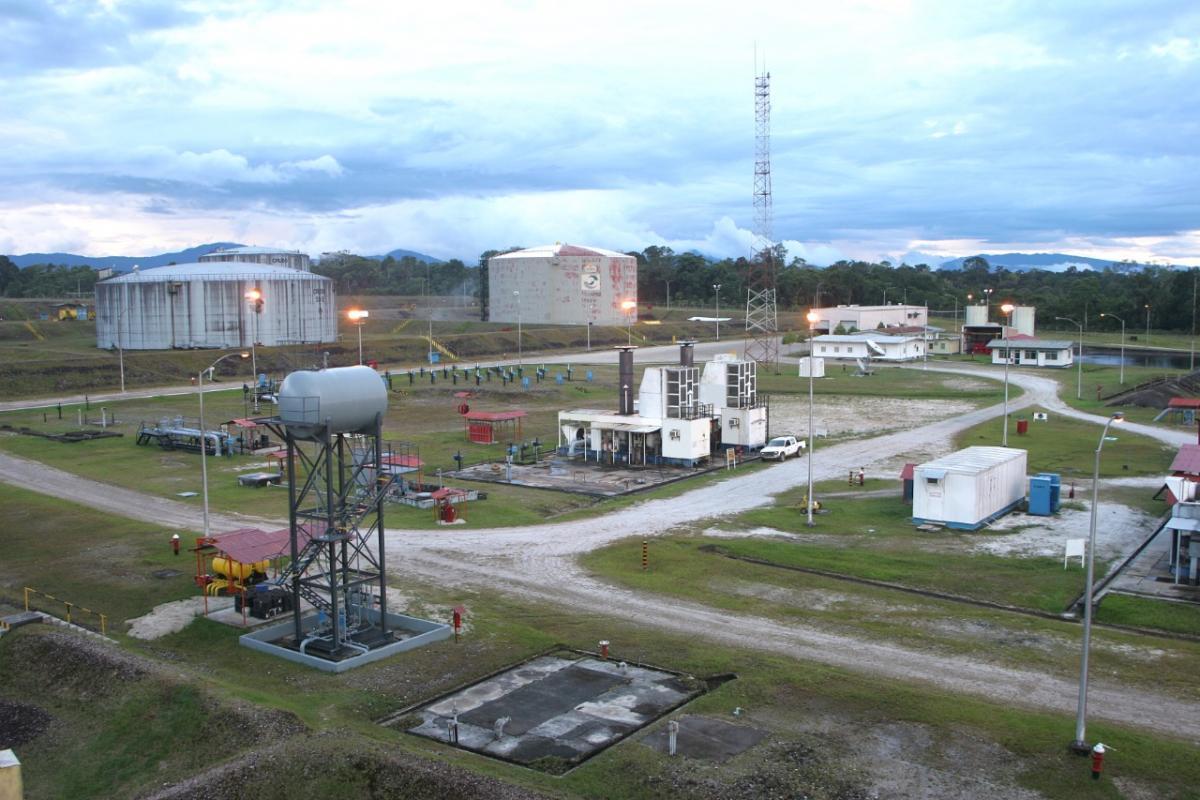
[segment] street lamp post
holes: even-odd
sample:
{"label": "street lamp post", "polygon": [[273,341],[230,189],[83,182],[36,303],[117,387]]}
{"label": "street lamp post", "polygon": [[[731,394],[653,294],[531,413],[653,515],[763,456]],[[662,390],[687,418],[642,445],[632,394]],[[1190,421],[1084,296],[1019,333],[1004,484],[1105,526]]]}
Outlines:
{"label": "street lamp post", "polygon": [[240,353],[229,353],[219,358],[208,367],[198,373],[197,384],[199,403],[199,434],[201,454],[202,474],[203,518],[203,534],[206,539],[209,535],[209,510],[208,487],[206,460],[207,443],[204,419],[203,378],[205,373],[209,373],[211,381],[212,372],[218,364],[227,359],[236,356],[245,359],[249,354],[242,352]]}
{"label": "street lamp post", "polygon": [[362,328],[369,316],[369,311],[361,309],[351,309],[347,311],[347,318],[357,327],[358,351],[358,365],[364,364],[363,356],[362,335]]}
{"label": "street lamp post", "polygon": [[632,321],[633,313],[636,308],[636,301],[630,300],[626,300],[621,303],[621,309],[625,312],[627,323],[627,344],[632,346]]}
{"label": "street lamp post", "polygon": [[808,485],[806,507],[806,524],[810,527],[816,525],[813,518],[814,488],[813,463],[815,447],[815,441],[813,416],[814,396],[813,392],[814,380],[814,353],[813,340],[815,332],[815,326],[820,316],[814,311],[810,310],[806,316],[809,326],[809,409],[807,466],[808,470],[807,479]]}
{"label": "street lamp post", "polygon": [[1109,317],[1118,320],[1121,324],[1120,358],[1119,377],[1119,381],[1120,385],[1124,385],[1125,346],[1125,322],[1122,318],[1112,314],[1106,313],[1100,313],[1100,318]]}
{"label": "street lamp post", "polygon": [[1124,416],[1120,411],[1112,415],[1106,423],[1094,454],[1094,462],[1089,537],[1086,561],[1086,570],[1084,598],[1084,617],[1080,677],[1075,736],[1070,748],[1077,753],[1086,754],[1090,749],[1085,741],[1086,712],[1088,679],[1088,668],[1093,602],[1094,559],[1097,531],[1098,487],[1101,452],[1111,424],[1123,422]]}
{"label": "street lamp post", "polygon": [[519,290],[514,290],[513,294],[517,301],[518,341],[518,364],[523,366],[523,347],[522,340],[521,303]]}
{"label": "street lamp post", "polygon": [[1150,340],[1150,323],[1151,305],[1146,303],[1144,307],[1146,314],[1146,332],[1145,334],[1146,344],[1149,344]]}
{"label": "street lamp post", "polygon": [[1055,317],[1056,320],[1066,321],[1076,325],[1079,331],[1077,363],[1077,399],[1081,399],[1082,373],[1082,341],[1083,327],[1081,323],[1071,318],[1061,317]]}
{"label": "street lamp post", "polygon": [[670,290],[671,280],[665,280],[666,288],[666,304],[667,310],[670,310]]}
{"label": "street lamp post", "polygon": [[1007,442],[1009,423],[1009,385],[1008,380],[1009,364],[1011,360],[1011,350],[1009,340],[1009,329],[1011,325],[1011,314],[1015,307],[1012,303],[1005,303],[1000,307],[1006,316],[1006,323],[1004,329],[1004,352],[1005,356],[1004,363],[1004,412],[1003,416],[1004,426],[1002,437],[1002,447],[1008,447]]}
{"label": "street lamp post", "polygon": [[[251,347],[252,373],[252,382],[257,387],[258,376],[256,362],[256,344],[258,336],[259,316],[262,311],[264,301],[262,293],[258,288],[251,288],[243,295],[253,306],[255,314]],[[254,411],[259,412],[259,398],[257,390],[253,392],[254,402]]]}
{"label": "street lamp post", "polygon": [[719,291],[721,287],[721,284],[713,284],[715,299],[715,313],[716,335],[716,341],[719,342]]}

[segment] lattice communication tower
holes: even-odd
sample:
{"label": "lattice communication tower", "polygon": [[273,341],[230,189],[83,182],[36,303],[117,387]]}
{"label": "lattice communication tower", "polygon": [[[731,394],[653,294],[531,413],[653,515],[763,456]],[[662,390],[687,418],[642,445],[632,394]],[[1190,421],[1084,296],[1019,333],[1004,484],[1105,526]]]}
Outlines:
{"label": "lattice communication tower", "polygon": [[776,281],[778,265],[774,256],[772,196],[770,157],[770,73],[764,72],[755,78],[755,101],[756,137],[753,194],[754,222],[754,251],[751,258],[747,276],[746,330],[745,357],[774,370],[778,364],[779,344],[776,305]]}

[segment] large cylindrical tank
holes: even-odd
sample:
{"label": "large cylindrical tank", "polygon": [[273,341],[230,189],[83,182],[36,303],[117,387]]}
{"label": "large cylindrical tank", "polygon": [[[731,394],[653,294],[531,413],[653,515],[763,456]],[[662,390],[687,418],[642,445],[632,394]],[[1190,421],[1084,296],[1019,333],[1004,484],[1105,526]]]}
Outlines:
{"label": "large cylindrical tank", "polygon": [[1016,329],[1018,333],[1030,336],[1035,336],[1035,307],[1027,306],[1018,306],[1014,308],[1012,315],[1012,326]]}
{"label": "large cylindrical tank", "polygon": [[386,387],[378,372],[367,366],[354,366],[312,371],[297,371],[286,376],[278,394],[279,417],[293,435],[305,437],[317,434],[329,421],[332,433],[372,432],[377,415],[386,414],[388,403]]}
{"label": "large cylindrical tank", "polygon": [[972,326],[983,325],[988,322],[988,310],[986,305],[967,305],[965,308],[965,325]]}

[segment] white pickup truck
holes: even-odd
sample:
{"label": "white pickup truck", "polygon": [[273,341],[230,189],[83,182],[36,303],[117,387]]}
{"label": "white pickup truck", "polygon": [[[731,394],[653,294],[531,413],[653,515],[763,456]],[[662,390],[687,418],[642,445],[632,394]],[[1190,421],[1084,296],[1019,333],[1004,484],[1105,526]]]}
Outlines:
{"label": "white pickup truck", "polygon": [[784,460],[790,456],[798,456],[806,443],[793,435],[772,438],[760,452],[760,457],[765,460]]}

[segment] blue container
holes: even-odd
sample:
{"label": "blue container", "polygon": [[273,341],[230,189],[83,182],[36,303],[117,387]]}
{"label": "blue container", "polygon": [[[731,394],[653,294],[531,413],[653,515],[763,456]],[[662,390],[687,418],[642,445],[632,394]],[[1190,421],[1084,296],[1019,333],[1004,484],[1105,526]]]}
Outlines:
{"label": "blue container", "polygon": [[1032,515],[1043,516],[1050,516],[1054,509],[1052,497],[1052,484],[1049,476],[1040,474],[1030,478],[1029,490],[1028,513]]}

